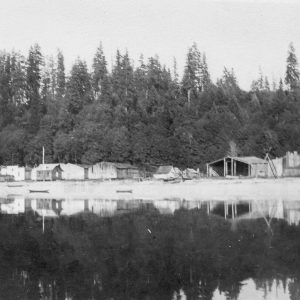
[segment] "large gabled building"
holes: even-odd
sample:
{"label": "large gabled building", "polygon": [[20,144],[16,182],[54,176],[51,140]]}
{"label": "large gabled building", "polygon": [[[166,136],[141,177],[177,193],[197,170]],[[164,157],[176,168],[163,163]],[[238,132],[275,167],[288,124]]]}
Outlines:
{"label": "large gabled building", "polygon": [[207,176],[210,177],[268,177],[268,162],[264,159],[259,158],[254,156],[236,157],[230,156],[226,156],[226,157],[216,160],[207,164]]}

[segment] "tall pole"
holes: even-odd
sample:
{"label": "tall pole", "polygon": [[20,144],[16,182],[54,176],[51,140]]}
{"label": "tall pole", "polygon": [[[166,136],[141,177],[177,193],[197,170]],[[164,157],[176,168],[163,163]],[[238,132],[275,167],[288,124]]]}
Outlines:
{"label": "tall pole", "polygon": [[45,161],[44,163],[45,150],[43,145],[42,150],[42,163],[44,166]]}

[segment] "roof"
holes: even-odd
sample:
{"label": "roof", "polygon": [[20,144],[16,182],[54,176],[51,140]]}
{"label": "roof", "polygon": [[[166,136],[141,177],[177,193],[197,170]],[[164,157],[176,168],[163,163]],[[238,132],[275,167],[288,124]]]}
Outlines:
{"label": "roof", "polygon": [[85,168],[85,165],[80,164],[66,163],[68,164],[60,163],[60,167],[62,168],[66,168],[72,166],[83,168]]}
{"label": "roof", "polygon": [[36,166],[36,170],[52,170],[56,167],[58,167],[62,170],[60,166],[60,164],[40,164],[37,168]]}
{"label": "roof", "polygon": [[160,166],[157,170],[155,174],[166,174],[170,173],[173,167],[174,166],[170,166],[170,165],[168,166]]}
{"label": "roof", "polygon": [[84,168],[88,168],[92,166],[93,165],[85,164],[75,164],[78,166]]}
{"label": "roof", "polygon": [[128,163],[113,163],[117,169],[137,169],[137,167],[132,165]]}
{"label": "roof", "polygon": [[230,156],[226,156],[226,157],[219,159],[209,163],[207,164],[211,164],[219,162],[224,160],[224,158],[228,158],[245,163],[249,165],[256,164],[267,164],[267,161],[263,159],[253,156],[235,157]]}
{"label": "roof", "polygon": [[247,163],[248,164],[267,164],[267,161],[263,159],[253,156],[250,156],[246,157],[231,157],[235,160],[236,160]]}
{"label": "roof", "polygon": [[[138,169],[137,167],[128,163],[119,163],[111,162],[101,161],[103,162],[96,163],[96,165],[101,164],[99,165],[108,166],[113,166],[117,168],[118,169]],[[90,167],[92,167],[91,165]]]}

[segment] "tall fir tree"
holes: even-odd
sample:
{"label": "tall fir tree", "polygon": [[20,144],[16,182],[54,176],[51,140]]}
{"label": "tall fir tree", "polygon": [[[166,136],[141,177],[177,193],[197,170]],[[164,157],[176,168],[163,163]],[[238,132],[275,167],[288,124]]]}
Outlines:
{"label": "tall fir tree", "polygon": [[95,100],[105,99],[108,95],[109,91],[109,80],[108,75],[106,58],[105,58],[103,50],[102,44],[101,42],[98,48],[93,60],[92,83],[94,94]]}
{"label": "tall fir tree", "polygon": [[210,88],[211,84],[211,80],[206,59],[206,55],[204,52],[202,56],[201,67],[201,83],[203,91],[207,91]]}
{"label": "tall fir tree", "polygon": [[67,84],[67,91],[66,89],[67,96],[68,110],[71,114],[75,115],[79,113],[86,104],[90,104],[93,99],[91,83],[91,77],[88,71],[86,62],[79,59],[78,58],[72,68],[71,73],[69,80]]}
{"label": "tall fir tree", "polygon": [[290,90],[294,90],[297,86],[299,83],[299,76],[298,63],[297,58],[295,53],[295,49],[292,43],[290,43],[289,47],[287,61],[286,59],[287,64],[286,71],[285,82],[288,86]]}
{"label": "tall fir tree", "polygon": [[56,77],[56,91],[57,99],[61,99],[62,98],[65,96],[66,80],[65,71],[64,58],[63,54],[61,50],[58,50],[57,57]]}
{"label": "tall fir tree", "polygon": [[41,76],[41,67],[43,62],[43,58],[41,52],[40,45],[36,44],[30,48],[27,63],[27,72],[26,76],[27,82],[26,80],[27,86],[27,95],[29,114],[30,115],[29,122],[29,128],[30,132],[34,133],[38,131],[40,122],[41,114],[41,100],[40,96]]}
{"label": "tall fir tree", "polygon": [[189,48],[187,56],[186,64],[182,81],[182,87],[185,95],[186,95],[189,106],[191,101],[192,97],[197,97],[198,93],[202,91],[201,74],[202,73],[201,66],[201,54],[197,47],[196,43],[193,43],[192,47],[190,48]]}

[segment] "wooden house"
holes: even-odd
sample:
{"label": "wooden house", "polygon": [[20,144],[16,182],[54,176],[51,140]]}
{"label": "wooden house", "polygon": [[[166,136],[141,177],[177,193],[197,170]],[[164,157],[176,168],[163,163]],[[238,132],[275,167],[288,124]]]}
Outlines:
{"label": "wooden house", "polygon": [[160,166],[154,174],[153,177],[156,179],[161,180],[165,180],[174,179],[180,177],[181,173],[181,171],[177,168],[170,165],[168,166]]}
{"label": "wooden house", "polygon": [[42,164],[32,170],[32,178],[33,180],[42,181],[50,181],[61,180],[62,178],[62,173],[63,171],[59,164]]}
{"label": "wooden house", "polygon": [[81,180],[88,179],[88,167],[83,165],[78,165],[69,163],[67,164],[60,164],[60,166],[62,169],[63,170],[62,175],[62,179],[67,180]]}
{"label": "wooden house", "polygon": [[25,167],[20,167],[17,165],[10,165],[8,166],[2,166],[0,170],[0,175],[5,176],[13,176],[14,180],[17,181],[24,181],[25,179]]}
{"label": "wooden house", "polygon": [[137,167],[127,163],[116,163],[114,164],[117,172],[117,179],[135,179],[140,178],[140,173],[138,168]]}
{"label": "wooden house", "polygon": [[130,164],[121,163],[105,162],[101,162],[95,164],[89,168],[88,175],[89,179],[103,179],[101,180],[110,179],[133,179],[138,178],[141,176],[137,167]]}
{"label": "wooden house", "polygon": [[244,157],[235,157],[227,156],[223,158],[212,162],[207,164],[207,177],[235,177],[237,176],[241,177],[268,177],[268,163],[266,160],[256,157],[252,156]]}
{"label": "wooden house", "polygon": [[268,172],[270,176],[287,177],[299,177],[300,175],[300,154],[296,151],[292,152],[287,152],[285,156],[278,158],[273,159],[269,165],[269,169]]}

